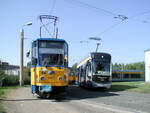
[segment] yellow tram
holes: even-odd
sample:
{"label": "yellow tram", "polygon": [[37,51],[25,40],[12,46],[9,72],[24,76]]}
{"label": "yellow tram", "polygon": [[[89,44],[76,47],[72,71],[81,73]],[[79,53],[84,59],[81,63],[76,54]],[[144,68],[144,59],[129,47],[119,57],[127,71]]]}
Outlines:
{"label": "yellow tram", "polygon": [[56,93],[65,92],[66,89],[68,85],[68,45],[66,41],[62,39],[48,38],[40,38],[32,42],[31,53],[31,92],[34,93],[38,94],[41,97],[49,97],[52,93]]}

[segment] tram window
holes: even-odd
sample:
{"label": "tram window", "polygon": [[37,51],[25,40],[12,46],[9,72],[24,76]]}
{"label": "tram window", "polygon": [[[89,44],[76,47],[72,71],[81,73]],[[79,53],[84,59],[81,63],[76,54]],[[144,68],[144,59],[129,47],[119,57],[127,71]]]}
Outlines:
{"label": "tram window", "polygon": [[129,78],[129,74],[124,74],[124,78]]}
{"label": "tram window", "polygon": [[39,48],[55,48],[59,49],[63,48],[63,43],[50,42],[46,41],[40,41],[39,44]]}
{"label": "tram window", "polygon": [[136,78],[136,74],[131,74],[131,78]]}
{"label": "tram window", "polygon": [[101,71],[109,72],[110,70],[110,63],[109,62],[105,62],[97,61],[95,60],[93,63],[93,71],[96,75],[97,74]]}
{"label": "tram window", "polygon": [[120,79],[120,74],[116,73],[113,73],[112,76],[112,78],[119,79]]}
{"label": "tram window", "polygon": [[60,66],[63,65],[64,61],[65,60],[62,58],[66,57],[64,55],[64,43],[54,42],[50,42],[43,41],[39,42],[39,65],[56,65]]}
{"label": "tram window", "polygon": [[140,74],[131,74],[131,78],[140,78]]}
{"label": "tram window", "polygon": [[68,46],[65,42],[64,47],[64,66],[66,66],[67,68],[68,64]]}
{"label": "tram window", "polygon": [[91,63],[89,63],[88,66],[88,76],[91,76],[92,75],[91,70],[92,70],[91,67]]}
{"label": "tram window", "polygon": [[32,53],[32,57],[36,57],[36,42],[33,42]]}
{"label": "tram window", "polygon": [[32,65],[36,65],[37,63],[37,58],[36,49],[37,51],[36,46],[36,41],[34,41],[32,47]]}
{"label": "tram window", "polygon": [[62,65],[63,64],[63,60],[61,59],[63,59],[63,55],[61,54],[40,54],[39,58],[40,56],[40,65]]}
{"label": "tram window", "polygon": [[140,75],[141,74],[136,74],[136,78],[141,78]]}
{"label": "tram window", "polygon": [[83,77],[84,73],[84,71],[82,67],[81,68],[81,77]]}

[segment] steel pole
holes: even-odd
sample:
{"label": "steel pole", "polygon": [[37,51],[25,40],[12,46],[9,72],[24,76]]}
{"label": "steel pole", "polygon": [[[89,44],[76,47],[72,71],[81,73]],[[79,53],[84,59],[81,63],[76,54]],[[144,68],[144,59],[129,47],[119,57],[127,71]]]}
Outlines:
{"label": "steel pole", "polygon": [[101,43],[97,43],[96,52],[98,51],[98,48],[100,44]]}
{"label": "steel pole", "polygon": [[24,61],[23,63],[24,59],[23,55],[24,53],[24,49],[23,51],[24,43],[24,30],[22,27],[20,34],[20,86],[24,86],[24,63],[23,65]]}

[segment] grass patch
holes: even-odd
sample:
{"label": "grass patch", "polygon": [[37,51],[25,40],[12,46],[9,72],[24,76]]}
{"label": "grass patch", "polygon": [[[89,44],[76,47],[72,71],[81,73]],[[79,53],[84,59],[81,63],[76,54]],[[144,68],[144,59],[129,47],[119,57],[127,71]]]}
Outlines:
{"label": "grass patch", "polygon": [[21,86],[3,86],[5,87],[0,87],[0,98],[2,98],[2,97],[6,91],[9,91],[13,89],[19,88]]}
{"label": "grass patch", "polygon": [[19,88],[21,86],[7,86],[5,87],[0,87],[0,113],[4,113],[4,109],[1,103],[1,99],[5,98],[5,93],[12,90],[13,89]]}
{"label": "grass patch", "polygon": [[[6,113],[3,111],[5,111],[3,107],[0,105],[0,113]],[[1,104],[1,103],[0,102],[0,104]]]}
{"label": "grass patch", "polygon": [[112,84],[112,88],[110,89],[117,91],[130,91],[135,92],[146,93],[150,93],[150,84],[148,84],[142,81],[138,81],[140,82],[113,82]]}

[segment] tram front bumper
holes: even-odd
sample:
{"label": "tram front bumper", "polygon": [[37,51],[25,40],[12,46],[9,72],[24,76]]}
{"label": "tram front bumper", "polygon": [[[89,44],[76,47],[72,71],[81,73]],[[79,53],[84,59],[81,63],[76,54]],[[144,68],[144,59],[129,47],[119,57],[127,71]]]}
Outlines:
{"label": "tram front bumper", "polygon": [[92,86],[96,88],[103,87],[109,89],[110,89],[111,85],[111,83],[100,83],[92,82]]}
{"label": "tram front bumper", "polygon": [[46,93],[53,91],[52,90],[52,89],[51,85],[40,85],[39,88],[39,92]]}

